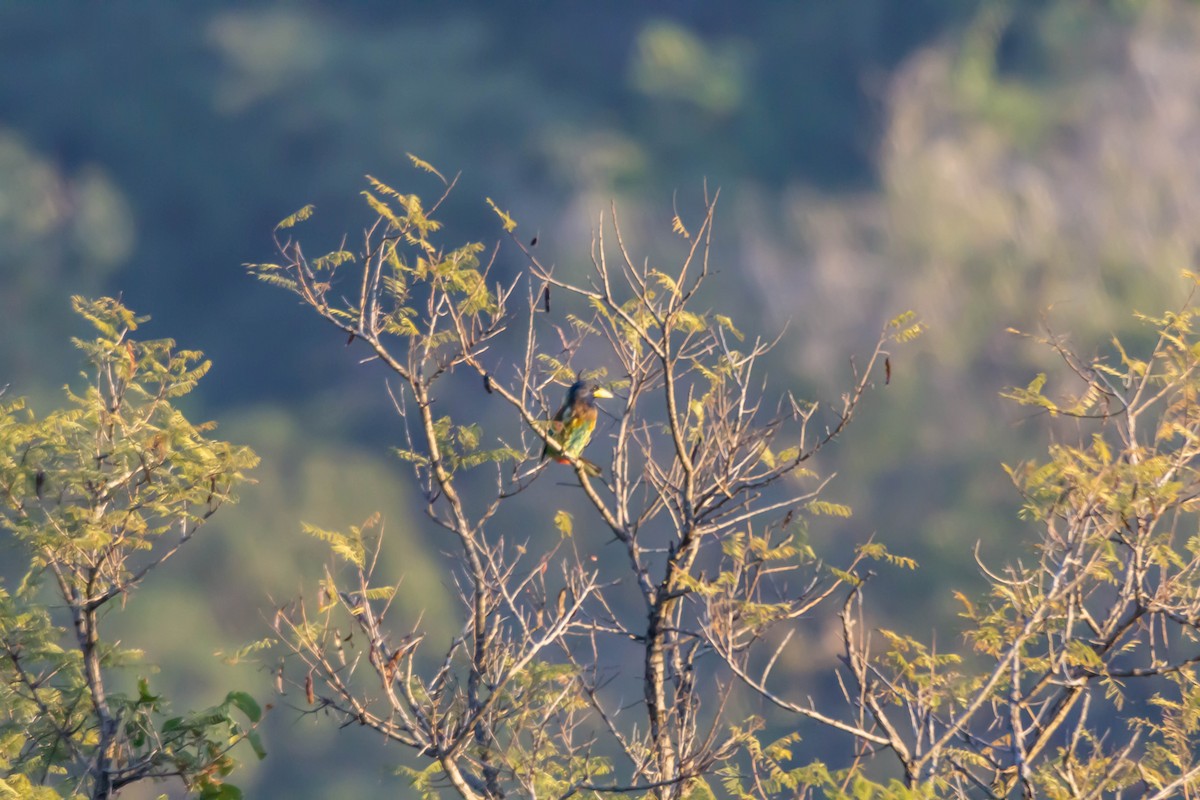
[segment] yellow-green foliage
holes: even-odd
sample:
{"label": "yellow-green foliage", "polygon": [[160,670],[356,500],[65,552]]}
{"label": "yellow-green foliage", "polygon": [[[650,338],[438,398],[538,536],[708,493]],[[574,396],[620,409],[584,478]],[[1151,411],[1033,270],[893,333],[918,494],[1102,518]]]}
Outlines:
{"label": "yellow-green foliage", "polygon": [[[95,329],[94,337],[74,340],[86,360],[82,389],[67,389],[67,406],[38,417],[20,398],[0,404],[0,526],[13,536],[28,568],[15,592],[0,585],[0,768],[6,787],[20,796],[55,796],[50,788],[88,786],[95,776],[85,770],[101,742],[101,703],[97,692],[107,672],[138,662],[141,653],[100,639],[100,610],[114,600],[126,603],[153,567],[176,552],[223,503],[230,502],[258,458],[248,448],[209,437],[215,423],[192,423],[172,403],[192,390],[210,366],[199,352],[178,349],[172,339],[138,340],[133,335],[144,321],[116,300],[74,298],[72,305]],[[106,745],[131,780],[174,770],[206,797],[232,796],[224,781],[233,765],[227,750],[244,738],[260,756],[263,750],[253,729],[262,713],[249,695],[234,691],[221,705],[196,713],[168,718],[165,701],[142,678],[137,696],[107,695],[107,713],[121,720],[123,737]],[[53,606],[71,614],[75,629],[63,627],[47,613],[46,596],[38,590],[47,583],[58,592]]]}

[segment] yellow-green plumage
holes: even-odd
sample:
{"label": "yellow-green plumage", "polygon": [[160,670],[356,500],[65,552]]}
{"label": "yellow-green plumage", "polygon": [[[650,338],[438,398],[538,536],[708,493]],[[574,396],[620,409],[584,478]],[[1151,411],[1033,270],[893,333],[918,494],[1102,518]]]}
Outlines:
{"label": "yellow-green plumage", "polygon": [[543,447],[542,458],[553,457],[560,463],[570,463],[564,454],[580,459],[584,449],[590,441],[596,425],[598,412],[594,399],[612,397],[610,392],[589,382],[579,380],[568,389],[565,402],[553,418],[548,432],[555,444],[548,442]]}

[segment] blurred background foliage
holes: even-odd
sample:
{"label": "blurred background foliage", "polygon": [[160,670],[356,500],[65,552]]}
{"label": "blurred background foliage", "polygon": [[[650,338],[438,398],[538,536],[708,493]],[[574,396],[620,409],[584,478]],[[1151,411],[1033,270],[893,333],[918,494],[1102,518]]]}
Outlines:
{"label": "blurred background foliage", "polygon": [[[717,4],[691,2],[575,4],[253,2],[80,4],[55,1],[0,4],[0,381],[45,405],[77,371],[69,294],[120,293],[132,308],[155,317],[149,331],[204,351],[215,361],[188,414],[221,421],[221,437],[251,445],[264,459],[253,488],[130,606],[122,634],[146,648],[183,707],[211,702],[234,683],[269,693],[269,677],[212,657],[262,634],[273,605],[314,584],[321,547],[300,534],[299,520],[339,529],[384,512],[394,573],[407,575],[400,591],[430,630],[453,630],[453,593],[439,572],[444,556],[417,516],[401,467],[388,452],[402,437],[379,371],[278,293],[247,278],[241,263],[271,258],[271,226],[308,201],[319,209],[305,234],[313,252],[367,221],[358,193],[366,171],[406,190],[434,191],[408,168],[407,151],[463,178],[444,211],[450,242],[499,238],[485,195],[513,213],[524,237],[539,236],[539,258],[565,272],[582,269],[597,219],[615,200],[633,249],[666,260],[673,202],[683,214],[700,209],[704,182],[721,188],[715,304],[753,333],[790,332],[770,369],[775,385],[833,401],[849,364],[894,313],[913,307],[929,325],[929,334],[894,359],[894,376],[821,469],[839,473],[829,498],[853,504],[856,517],[813,527],[812,540],[831,557],[872,535],[921,562],[922,576],[880,575],[888,625],[919,634],[955,619],[950,588],[974,585],[973,545],[991,560],[1021,553],[1031,534],[1016,519],[1017,496],[999,466],[1042,453],[1048,426],[998,399],[999,390],[1054,367],[1044,352],[1005,331],[1051,326],[1087,352],[1102,350],[1113,333],[1138,341],[1132,310],[1155,312],[1182,302],[1181,269],[1195,266],[1200,236],[1200,7],[1195,2],[890,0]],[[251,796],[360,797],[395,788],[396,751],[298,715],[285,697],[266,732],[272,756],[239,781]],[[833,644],[817,623],[792,657],[797,684],[819,693]],[[455,398],[461,413],[490,413],[482,396]],[[530,515],[528,536],[556,536],[549,521]],[[578,546],[612,558],[576,521]]]}

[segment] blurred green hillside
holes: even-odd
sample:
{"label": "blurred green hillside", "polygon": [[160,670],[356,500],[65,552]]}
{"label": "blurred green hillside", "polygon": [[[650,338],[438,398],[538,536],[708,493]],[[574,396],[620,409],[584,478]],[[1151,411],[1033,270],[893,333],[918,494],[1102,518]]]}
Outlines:
{"label": "blurred green hillside", "polygon": [[[1196,2],[876,0],[719,4],[618,2],[590,4],[248,2],[244,3],[0,3],[0,383],[46,407],[78,370],[69,295],[111,293],[154,319],[148,330],[204,351],[215,362],[188,414],[221,422],[221,437],[251,445],[263,458],[256,487],[148,587],[121,636],[146,648],[181,704],[210,702],[235,682],[270,700],[270,677],[212,657],[262,634],[276,604],[313,585],[320,549],[300,532],[300,521],[340,529],[383,511],[400,592],[429,629],[453,629],[453,599],[438,544],[415,516],[401,465],[389,453],[403,436],[379,372],[282,295],[247,278],[241,264],[271,258],[271,226],[306,202],[319,209],[306,234],[313,248],[355,235],[366,218],[358,192],[367,171],[399,187],[414,179],[406,152],[462,177],[443,214],[450,240],[493,242],[500,234],[485,195],[512,212],[544,261],[567,273],[584,265],[598,216],[616,202],[633,252],[666,258],[672,212],[700,209],[704,183],[722,188],[716,228],[717,288],[706,300],[756,334],[789,330],[770,370],[778,385],[826,402],[888,317],[913,307],[930,333],[895,359],[892,384],[876,393],[846,438],[818,466],[837,475],[829,498],[853,504],[856,516],[811,531],[831,555],[873,535],[922,563],[921,577],[880,575],[889,626],[924,634],[933,621],[954,622],[951,588],[973,585],[975,542],[986,559],[1020,553],[1029,536],[1016,517],[1017,497],[1000,466],[1041,454],[1048,424],[999,399],[999,390],[1058,367],[1008,328],[1067,332],[1083,351],[1101,350],[1114,332],[1137,342],[1133,311],[1157,312],[1182,302],[1181,268],[1194,268],[1200,242],[1200,9]],[[316,798],[404,795],[393,750],[295,713],[283,697],[265,734],[270,757],[240,781],[250,796]],[[796,681],[829,667],[828,642],[816,626]],[[530,535],[553,534],[531,515]]]}

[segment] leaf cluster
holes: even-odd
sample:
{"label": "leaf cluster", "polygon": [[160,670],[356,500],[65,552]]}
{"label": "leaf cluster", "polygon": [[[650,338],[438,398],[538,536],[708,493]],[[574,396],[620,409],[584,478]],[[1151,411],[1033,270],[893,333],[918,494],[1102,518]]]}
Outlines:
{"label": "leaf cluster", "polygon": [[[234,764],[227,753],[235,743],[246,739],[260,756],[263,751],[254,728],[262,714],[248,694],[232,692],[223,704],[203,712],[168,718],[165,701],[142,678],[136,696],[124,696],[109,689],[109,674],[139,663],[141,652],[107,641],[101,633],[103,615],[118,601],[123,605],[155,567],[173,556],[224,503],[232,501],[258,459],[248,448],[209,437],[213,423],[191,423],[173,403],[192,390],[210,366],[198,352],[178,349],[172,339],[138,340],[132,335],[145,320],[111,298],[88,300],[76,297],[72,305],[94,327],[94,337],[74,341],[88,362],[81,391],[67,389],[67,406],[39,418],[20,398],[0,405],[0,523],[28,564],[16,589],[0,588],[0,778],[8,787],[39,786],[46,791],[102,797],[139,780],[177,776],[205,797],[235,797],[237,791],[224,781]],[[66,620],[49,613],[58,607]]]}

